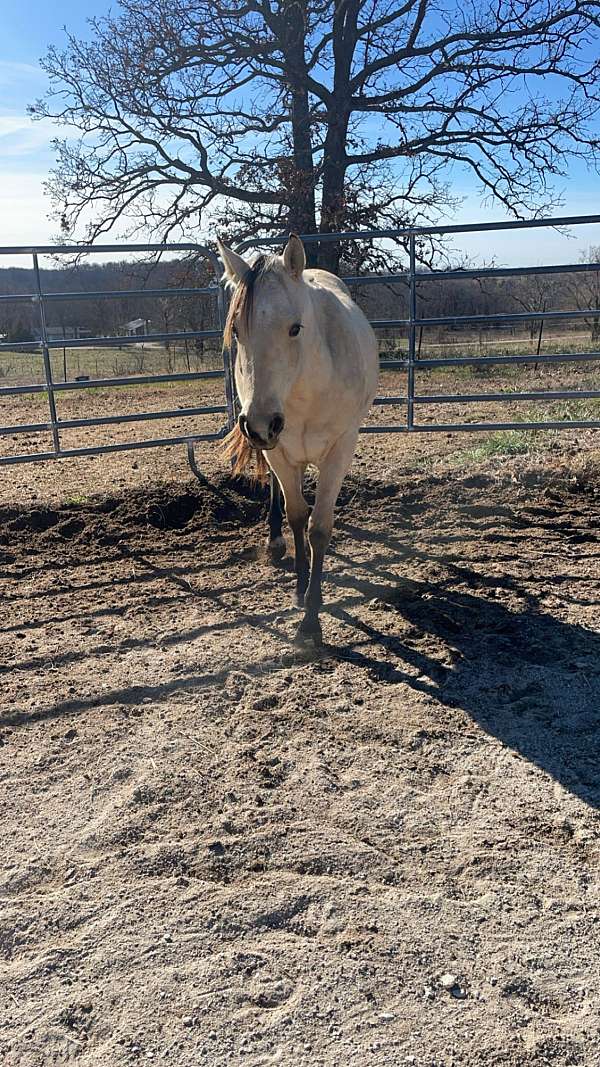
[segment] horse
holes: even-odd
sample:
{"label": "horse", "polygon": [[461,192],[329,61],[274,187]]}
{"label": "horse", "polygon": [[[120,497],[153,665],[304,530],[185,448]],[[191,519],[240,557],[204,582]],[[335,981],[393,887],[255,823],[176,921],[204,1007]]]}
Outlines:
{"label": "horse", "polygon": [[[324,558],[333,528],[335,503],[354,455],[360,426],[373,401],[377,386],[379,365],[377,340],[367,318],[353,301],[349,289],[338,277],[324,270],[306,267],[305,249],[298,235],[291,234],[281,255],[260,255],[251,263],[218,240],[218,248],[224,269],[223,282],[233,290],[224,331],[224,345],[236,347],[235,380],[241,408],[237,423],[227,440],[227,451],[238,474],[256,455],[259,476],[271,471],[271,501],[268,548],[273,559],[282,559],[286,550],[282,529],[281,490],[295,545],[296,605],[305,609],[295,637],[298,644],[320,646],[323,638],[319,615],[322,604],[322,578]],[[311,511],[303,494],[304,471],[309,463],[320,472],[314,506]],[[310,564],[305,543],[306,530],[310,549]]]}

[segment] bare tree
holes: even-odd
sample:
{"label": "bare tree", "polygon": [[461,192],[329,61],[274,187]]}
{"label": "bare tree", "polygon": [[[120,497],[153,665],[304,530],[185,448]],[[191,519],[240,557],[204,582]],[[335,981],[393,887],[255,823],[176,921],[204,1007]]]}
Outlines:
{"label": "bare tree", "polygon": [[[597,165],[599,144],[592,127],[599,108],[598,0],[470,0],[445,4],[437,0],[121,0],[120,13],[92,20],[88,42],[69,36],[65,49],[50,48],[43,64],[50,78],[49,94],[31,109],[34,115],[54,118],[75,137],[57,141],[58,163],[49,184],[64,235],[79,233],[90,241],[119,224],[130,234],[152,231],[165,238],[174,231],[196,233],[208,210],[238,234],[270,234],[289,228],[302,232],[327,232],[366,225],[390,227],[426,219],[452,204],[447,183],[457,166],[473,173],[484,193],[516,214],[547,209],[554,201],[552,179],[565,173],[568,159],[578,155]],[[325,244],[319,256],[323,265],[337,266],[339,247]]]}
{"label": "bare tree", "polygon": [[[568,290],[578,309],[598,312],[583,319],[590,330],[592,343],[597,344],[600,340],[600,268],[572,275],[569,279]],[[588,250],[581,254],[580,259],[581,264],[600,265],[600,246],[590,246]]]}
{"label": "bare tree", "polygon": [[[510,287],[504,286],[505,289],[509,289],[510,295],[519,308],[527,313],[544,312],[556,306],[559,298],[559,290],[557,286],[557,276],[553,274],[531,274],[520,277],[517,283],[513,283]],[[537,320],[531,319],[528,326],[530,339],[532,341],[537,337],[537,354],[540,351],[544,319]]]}

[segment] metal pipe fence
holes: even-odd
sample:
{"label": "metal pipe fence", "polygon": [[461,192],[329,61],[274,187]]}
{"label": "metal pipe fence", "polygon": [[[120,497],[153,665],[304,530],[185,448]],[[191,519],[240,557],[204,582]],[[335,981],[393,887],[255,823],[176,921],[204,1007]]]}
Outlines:
{"label": "metal pipe fence", "polygon": [[[234,366],[232,352],[222,346],[222,369],[184,372],[128,375],[57,382],[52,375],[51,351],[57,348],[95,348],[222,338],[226,314],[226,298],[220,282],[221,266],[215,251],[203,245],[188,243],[164,244],[121,244],[15,247],[0,247],[0,256],[31,256],[35,285],[32,293],[1,294],[0,301],[36,305],[38,312],[40,341],[0,342],[0,352],[38,350],[42,357],[44,383],[0,385],[0,397],[46,394],[49,414],[45,421],[0,426],[0,466],[180,444],[186,444],[191,462],[194,442],[220,440],[235,423]],[[365,425],[363,433],[436,432],[580,428],[600,428],[600,419],[485,422],[420,422],[416,414],[431,405],[498,403],[599,399],[600,389],[428,394],[418,393],[418,372],[445,367],[519,366],[525,364],[594,363],[600,360],[600,351],[422,358],[416,336],[431,327],[450,326],[455,328],[600,318],[600,308],[446,316],[419,315],[420,288],[433,282],[457,280],[600,271],[600,263],[507,267],[441,271],[417,269],[420,239],[449,235],[600,223],[600,214],[519,221],[311,235],[302,236],[306,243],[387,240],[402,241],[408,253],[408,270],[395,273],[345,277],[350,285],[404,284],[408,295],[408,317],[371,320],[376,330],[404,329],[407,335],[407,358],[380,359],[381,369],[406,372],[407,394],[376,397],[376,405],[404,409],[405,421],[388,425]],[[214,285],[196,287],[135,289],[68,293],[44,292],[39,264],[40,255],[67,256],[106,253],[191,253],[207,262],[214,277]],[[204,330],[170,330],[144,335],[57,339],[49,337],[47,307],[56,301],[186,296],[192,298],[202,295],[213,298],[217,328]],[[57,397],[63,392],[214,379],[223,379],[223,404],[65,419],[58,414]],[[60,434],[65,430],[197,417],[216,414],[227,416],[220,430],[141,440],[121,441],[75,448],[64,447]],[[19,434],[45,432],[51,434],[52,450],[14,455],[1,453],[2,439]],[[281,245],[283,236],[246,241],[237,248],[240,253],[250,247]]]}
{"label": "metal pipe fence", "polygon": [[[137,441],[125,441],[79,448],[64,448],[60,432],[70,429],[196,417],[218,413],[226,415],[226,424],[217,431],[193,434],[193,441],[213,441],[222,439],[234,422],[233,370],[230,351],[222,348],[223,370],[208,370],[166,374],[144,374],[82,379],[60,382],[54,380],[50,356],[51,350],[62,348],[96,348],[220,338],[224,328],[225,308],[220,280],[222,269],[216,253],[206,246],[192,243],[136,244],[18,247],[0,247],[0,257],[7,255],[31,256],[36,290],[31,293],[1,294],[0,301],[34,304],[38,309],[40,341],[0,342],[0,351],[29,351],[35,347],[41,350],[43,359],[44,383],[0,386],[0,397],[46,393],[49,418],[43,422],[0,426],[0,438],[25,433],[51,432],[53,445],[52,450],[14,455],[0,455],[0,465],[6,465],[171,445],[189,443],[191,434]],[[46,311],[48,303],[57,301],[144,297],[172,297],[209,295],[214,299],[218,329],[162,331],[149,334],[78,338],[49,338]],[[66,256],[106,253],[148,253],[160,254],[181,252],[190,253],[207,261],[215,279],[215,285],[198,287],[135,289],[69,293],[48,293],[43,290],[39,265],[39,255]],[[60,392],[204,380],[220,378],[224,380],[224,404],[70,419],[59,418],[55,399]]]}
{"label": "metal pipe fence", "polygon": [[[374,329],[404,328],[407,332],[407,357],[403,359],[380,359],[380,369],[405,371],[407,381],[406,396],[378,396],[373,403],[377,406],[397,406],[405,410],[405,422],[388,425],[364,425],[360,433],[391,433],[480,432],[514,430],[600,429],[600,419],[564,419],[455,422],[451,423],[419,422],[415,417],[415,409],[440,404],[514,403],[520,401],[541,401],[598,399],[600,392],[594,390],[530,391],[468,394],[462,393],[429,395],[417,393],[418,371],[444,367],[566,363],[575,361],[597,363],[600,359],[600,350],[583,353],[550,353],[535,355],[421,358],[416,343],[417,330],[441,326],[463,327],[469,325],[477,328],[485,324],[507,325],[515,323],[534,323],[592,318],[600,321],[600,308],[594,308],[426,317],[418,314],[418,287],[441,281],[551,274],[574,274],[600,270],[600,263],[586,263],[450,270],[417,270],[417,243],[420,238],[472,233],[545,228],[562,228],[576,225],[600,223],[600,214],[492,223],[423,227],[401,230],[378,230],[301,236],[305,243],[386,239],[403,241],[408,251],[408,270],[384,275],[344,276],[343,280],[349,285],[405,283],[408,290],[408,318],[370,319]],[[250,247],[280,245],[284,237],[247,240],[236,248],[240,254]]]}

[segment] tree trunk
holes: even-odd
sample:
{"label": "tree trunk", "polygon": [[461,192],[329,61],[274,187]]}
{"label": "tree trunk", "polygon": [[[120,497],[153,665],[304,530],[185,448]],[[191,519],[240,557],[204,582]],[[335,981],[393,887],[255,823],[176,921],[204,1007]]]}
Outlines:
{"label": "tree trunk", "polygon": [[[345,228],[345,210],[346,142],[348,123],[348,114],[343,112],[331,116],[324,149],[323,181],[320,229],[321,233],[337,232]],[[322,244],[319,259],[320,266],[335,273],[339,270],[340,247],[338,242],[331,241]]]}
{"label": "tree trunk", "polygon": [[[344,230],[346,222],[345,184],[347,165],[346,145],[351,108],[350,80],[353,56],[357,38],[357,20],[361,5],[360,0],[343,0],[336,4],[333,22],[333,42],[334,69],[333,90],[328,110],[328,124],[323,157],[323,177],[320,231],[324,233]],[[335,272],[339,270],[340,252],[339,242],[322,243],[319,262],[323,268]]]}
{"label": "tree trunk", "polygon": [[[280,27],[280,35],[284,56],[286,79],[291,97],[290,110],[293,144],[293,156],[283,174],[288,208],[288,224],[290,231],[300,234],[316,233],[315,183],[310,111],[305,53],[305,5],[297,0],[284,4]],[[311,244],[306,247],[308,265],[316,265],[318,249],[316,245]]]}

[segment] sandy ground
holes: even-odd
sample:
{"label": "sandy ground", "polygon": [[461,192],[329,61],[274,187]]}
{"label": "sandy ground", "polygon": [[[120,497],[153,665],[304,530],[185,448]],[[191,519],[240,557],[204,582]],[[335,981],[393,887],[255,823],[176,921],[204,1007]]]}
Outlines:
{"label": "sandy ground", "polygon": [[291,643],[299,613],[290,607],[293,578],[288,566],[277,570],[263,557],[264,505],[244,485],[227,483],[208,450],[205,486],[189,479],[182,450],[6,469],[1,472],[0,553],[3,592],[0,653],[0,751],[2,854],[0,877],[0,1063],[5,1067],[77,1063],[97,1067],[148,1063],[309,1067],[415,1064],[420,1067],[600,1064],[600,788],[599,475],[598,457],[571,438],[558,451],[459,467],[450,462],[457,442],[425,435],[416,443],[363,440],[354,472],[345,485],[327,571],[324,653],[302,658]]}

